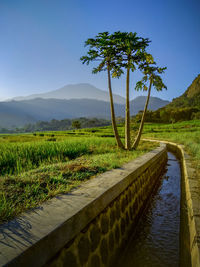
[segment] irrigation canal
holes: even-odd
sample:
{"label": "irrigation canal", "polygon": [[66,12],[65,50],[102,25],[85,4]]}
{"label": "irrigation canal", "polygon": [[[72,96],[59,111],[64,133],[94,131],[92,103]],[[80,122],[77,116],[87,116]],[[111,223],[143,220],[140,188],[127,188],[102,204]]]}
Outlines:
{"label": "irrigation canal", "polygon": [[181,173],[179,161],[176,158],[172,153],[168,152],[168,160],[165,173],[160,179],[158,183],[158,187],[156,191],[149,200],[149,204],[137,226],[133,231],[132,235],[129,240],[125,249],[120,256],[118,262],[118,266],[129,267],[133,266],[140,267],[174,267],[179,266],[179,240],[180,218],[180,187]]}

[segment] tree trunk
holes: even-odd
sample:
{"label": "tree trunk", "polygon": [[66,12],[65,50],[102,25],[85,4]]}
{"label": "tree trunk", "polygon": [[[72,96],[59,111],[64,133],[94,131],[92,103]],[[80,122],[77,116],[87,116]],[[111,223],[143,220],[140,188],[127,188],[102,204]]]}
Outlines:
{"label": "tree trunk", "polygon": [[139,130],[134,143],[132,147],[134,149],[136,149],[140,141],[143,128],[145,119],[145,115],[147,110],[150,97],[152,83],[152,79],[151,78],[148,92],[148,94],[145,105],[143,113],[141,120],[141,121],[140,125]]}
{"label": "tree trunk", "polygon": [[124,146],[123,143],[122,143],[118,133],[117,125],[116,124],[114,108],[113,98],[111,86],[110,69],[108,64],[107,68],[108,74],[108,84],[109,90],[110,102],[111,114],[112,126],[115,137],[117,144],[117,145],[119,148],[123,148],[124,150]]}
{"label": "tree trunk", "polygon": [[129,100],[129,91],[130,75],[130,69],[128,66],[127,70],[126,85],[126,104],[125,121],[125,149],[130,150],[130,109],[129,105],[130,107]]}

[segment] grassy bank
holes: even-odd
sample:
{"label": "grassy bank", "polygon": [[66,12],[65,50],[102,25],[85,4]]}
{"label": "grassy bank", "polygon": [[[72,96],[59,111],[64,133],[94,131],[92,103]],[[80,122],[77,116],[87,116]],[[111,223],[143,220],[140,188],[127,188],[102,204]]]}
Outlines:
{"label": "grassy bank", "polygon": [[[200,120],[194,120],[192,121],[188,121],[178,122],[173,124],[155,123],[145,123],[143,131],[142,138],[151,138],[176,142],[176,143],[185,145],[185,149],[191,156],[198,168],[200,169]],[[82,129],[76,132],[76,134],[88,135],[92,134],[96,136],[101,136],[105,134],[108,135],[112,135],[112,131],[111,127],[101,127],[94,129]],[[135,136],[139,127],[139,124],[135,125],[135,123],[132,127],[132,138],[134,139]],[[118,127],[120,133],[123,138],[124,135],[124,128],[122,125]],[[71,136],[73,133],[71,130]]]}
{"label": "grassy bank", "polygon": [[196,168],[199,174],[200,174],[200,120],[195,120],[197,121],[178,122],[180,123],[170,124],[146,124],[144,130],[143,137],[146,138],[150,138],[164,140],[172,141],[179,144],[183,144],[185,146],[185,150],[189,153],[193,162],[194,167]]}
{"label": "grassy bank", "polygon": [[[79,137],[73,138],[59,134],[60,138],[54,137],[58,141],[47,141],[44,134],[43,141],[39,138],[35,139],[30,135],[25,137],[23,142],[22,136],[7,136],[7,141],[0,144],[1,154],[4,161],[0,161],[3,167],[3,172],[0,178],[0,224],[11,219],[23,211],[37,206],[44,201],[52,197],[61,193],[67,193],[73,188],[77,186],[83,181],[113,168],[116,168],[133,159],[153,149],[156,145],[149,142],[142,142],[137,151],[130,152],[118,150],[115,145],[114,138],[86,137]],[[20,138],[20,142],[15,140]]]}

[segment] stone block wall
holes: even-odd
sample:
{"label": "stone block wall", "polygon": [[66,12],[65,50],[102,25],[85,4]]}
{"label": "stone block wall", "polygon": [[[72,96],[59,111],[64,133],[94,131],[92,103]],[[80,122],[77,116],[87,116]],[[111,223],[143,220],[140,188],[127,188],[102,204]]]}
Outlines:
{"label": "stone block wall", "polygon": [[89,266],[93,267],[106,266],[112,266],[116,260],[120,250],[124,247],[131,228],[131,232],[133,232],[134,225],[136,225],[149,197],[156,186],[158,179],[162,174],[166,164],[167,158],[166,150],[165,153],[161,154],[151,165],[145,168],[145,165],[143,172],[138,175],[134,175],[133,180],[123,192],[115,199],[75,237],[58,253],[54,259],[50,261],[47,265],[53,267],[70,266],[68,267],[79,266]]}

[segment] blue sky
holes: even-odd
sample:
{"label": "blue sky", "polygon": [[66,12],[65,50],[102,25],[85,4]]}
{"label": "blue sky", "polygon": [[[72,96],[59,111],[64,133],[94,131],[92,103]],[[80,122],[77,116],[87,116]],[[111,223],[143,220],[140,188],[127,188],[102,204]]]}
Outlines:
{"label": "blue sky", "polygon": [[[101,89],[107,90],[106,72],[95,75],[91,73],[91,66],[82,65],[79,58],[87,52],[83,42],[90,37],[94,37],[97,33],[105,31],[128,31],[137,32],[139,36],[151,38],[152,42],[148,48],[160,66],[167,66],[167,70],[163,78],[169,90],[159,93],[153,91],[152,95],[170,100],[182,94],[192,81],[200,72],[200,0],[145,0],[141,1],[129,0],[120,1],[116,0],[64,0],[0,0],[0,30],[1,34],[0,51],[0,99],[35,93],[45,92],[59,88],[65,85],[85,82],[90,83]],[[125,77],[113,80],[113,91],[121,95],[125,95]],[[131,78],[131,98],[142,94],[134,91],[135,82],[140,78],[139,73],[132,73]]]}

